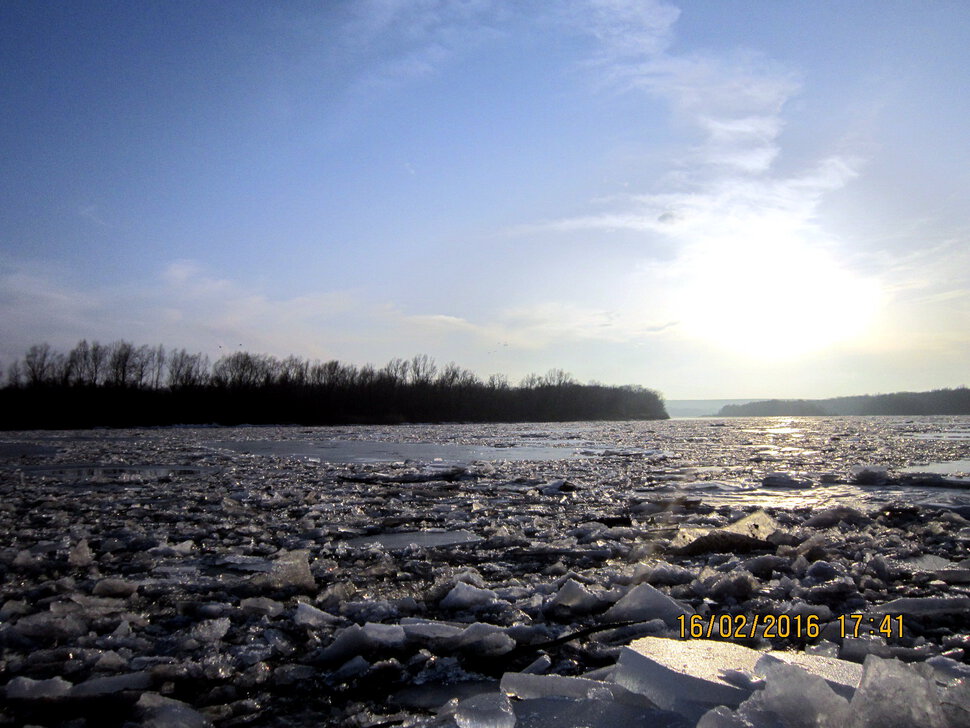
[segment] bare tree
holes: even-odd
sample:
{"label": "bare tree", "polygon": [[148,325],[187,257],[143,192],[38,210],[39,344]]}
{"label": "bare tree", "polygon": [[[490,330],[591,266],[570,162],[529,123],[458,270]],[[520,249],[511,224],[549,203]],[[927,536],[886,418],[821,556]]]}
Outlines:
{"label": "bare tree", "polygon": [[213,367],[213,381],[219,385],[234,388],[252,388],[260,385],[265,386],[272,384],[279,371],[279,362],[274,357],[266,355],[254,355],[247,352],[236,352],[220,358]]}
{"label": "bare tree", "polygon": [[51,375],[52,360],[53,356],[50,347],[46,342],[41,345],[32,345],[25,356],[24,365],[25,373],[28,385],[33,386],[38,386],[49,382]]}
{"label": "bare tree", "polygon": [[310,378],[312,383],[317,386],[323,386],[328,389],[332,389],[339,386],[342,386],[351,378],[347,368],[336,360],[332,360],[322,363],[316,363],[311,367]]}
{"label": "bare tree", "polygon": [[408,379],[409,366],[408,362],[401,358],[393,358],[382,368],[378,374],[381,378],[396,386],[404,385]]}
{"label": "bare tree", "polygon": [[520,383],[520,387],[524,389],[533,389],[537,388],[543,384],[543,379],[538,375],[534,373],[530,373],[523,378]]}
{"label": "bare tree", "polygon": [[171,352],[168,361],[168,387],[174,390],[199,386],[205,383],[208,376],[209,364],[208,357],[201,354],[189,354],[184,348]]}
{"label": "bare tree", "polygon": [[23,366],[19,360],[15,360],[8,368],[7,373],[7,387],[19,388],[24,385],[25,379]]}
{"label": "bare tree", "polygon": [[136,355],[135,346],[130,342],[120,340],[108,345],[106,380],[108,384],[118,387],[125,387],[131,383]]}
{"label": "bare tree", "polygon": [[151,363],[149,369],[149,385],[152,389],[157,390],[161,388],[166,361],[166,353],[163,345],[160,344],[152,350]]}
{"label": "bare tree", "polygon": [[291,354],[280,363],[280,379],[281,383],[290,385],[303,386],[309,381],[309,370],[310,366],[309,362]]}
{"label": "bare tree", "polygon": [[575,379],[568,373],[561,369],[550,369],[543,379],[543,383],[548,386],[561,387],[576,383]]}
{"label": "bare tree", "polygon": [[433,359],[423,354],[413,356],[408,366],[409,370],[410,383],[418,385],[427,385],[434,381],[437,367]]}
{"label": "bare tree", "polygon": [[454,362],[448,362],[437,376],[436,383],[439,387],[446,388],[450,388],[456,386],[461,379],[462,371],[460,367]]}
{"label": "bare tree", "polygon": [[107,347],[94,340],[90,347],[87,379],[94,385],[100,385],[104,383],[107,369],[107,361],[109,352]]}

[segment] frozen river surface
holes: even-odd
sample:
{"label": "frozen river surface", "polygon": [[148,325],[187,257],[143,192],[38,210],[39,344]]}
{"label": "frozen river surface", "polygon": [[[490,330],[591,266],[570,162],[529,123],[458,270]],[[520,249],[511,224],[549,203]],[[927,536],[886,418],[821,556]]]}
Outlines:
{"label": "frozen river surface", "polygon": [[[521,671],[607,680],[624,645],[643,635],[677,636],[669,606],[700,614],[815,614],[824,626],[822,638],[750,639],[759,648],[809,648],[859,662],[869,653],[915,661],[938,658],[965,665],[970,651],[970,478],[970,418],[787,418],[538,424],[197,428],[68,432],[25,432],[0,434],[1,684],[8,684],[0,725],[123,725],[171,713],[220,725],[460,725],[477,704],[468,696],[497,694],[500,677]],[[841,614],[863,614],[899,599],[910,599],[906,633],[860,643],[833,628]],[[513,706],[520,725],[544,725],[555,712],[520,696]],[[549,682],[533,700],[578,699],[576,695],[548,695]],[[104,720],[84,722],[95,705]],[[669,726],[688,719],[669,712]]]}

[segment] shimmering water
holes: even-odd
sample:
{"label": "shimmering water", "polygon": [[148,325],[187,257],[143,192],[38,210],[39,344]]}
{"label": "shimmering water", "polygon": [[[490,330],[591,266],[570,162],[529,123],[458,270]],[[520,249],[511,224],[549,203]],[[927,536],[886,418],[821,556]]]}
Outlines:
{"label": "shimmering water", "polygon": [[501,447],[452,444],[395,442],[378,442],[358,440],[314,440],[282,440],[231,440],[208,443],[213,447],[232,450],[236,452],[268,456],[297,457],[317,462],[336,463],[430,462],[465,463],[480,460],[486,461],[499,460],[521,461],[536,460],[560,460],[577,456],[570,447],[540,446],[523,443],[511,443]]}
{"label": "shimmering water", "polygon": [[[185,428],[99,432],[64,432],[39,437],[11,432],[0,449],[0,464],[25,474],[67,478],[190,477],[243,466],[272,478],[293,468],[285,462],[301,463],[300,478],[313,476],[307,468],[320,468],[329,477],[366,472],[393,482],[428,482],[451,466],[460,468],[445,479],[461,480],[463,492],[488,485],[526,489],[543,480],[564,479],[605,499],[690,497],[718,506],[817,507],[836,502],[861,505],[902,499],[913,503],[950,503],[955,507],[970,506],[967,484],[956,477],[970,470],[970,417],[785,417],[781,418],[687,419],[670,421],[321,427]],[[885,469],[889,481],[860,485],[853,474],[865,466]],[[905,480],[908,474],[936,472],[947,480]]]}

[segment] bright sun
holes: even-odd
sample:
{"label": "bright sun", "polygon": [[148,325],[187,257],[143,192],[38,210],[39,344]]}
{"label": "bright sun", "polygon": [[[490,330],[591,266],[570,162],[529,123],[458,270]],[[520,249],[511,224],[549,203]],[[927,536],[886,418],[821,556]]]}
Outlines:
{"label": "bright sun", "polygon": [[682,288],[681,321],[688,334],[728,349],[762,358],[787,359],[863,335],[878,302],[878,289],[873,283],[855,275],[839,264],[822,247],[809,245],[791,232],[763,230],[756,234],[711,240],[695,247],[691,257],[691,270]]}

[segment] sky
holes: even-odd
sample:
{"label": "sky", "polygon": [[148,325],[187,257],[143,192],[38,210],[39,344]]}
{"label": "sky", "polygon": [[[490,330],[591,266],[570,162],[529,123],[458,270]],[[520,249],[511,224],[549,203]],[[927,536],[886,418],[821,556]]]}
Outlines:
{"label": "sky", "polygon": [[582,381],[645,385],[671,398],[820,397],[970,385],[970,7],[964,2],[854,2],[595,0],[550,3],[477,0],[333,0],[329,2],[45,2],[5,0],[0,12],[0,368],[42,341],[65,351],[81,340],[127,340],[209,353],[237,350],[375,365],[419,354],[513,380],[559,367]]}

